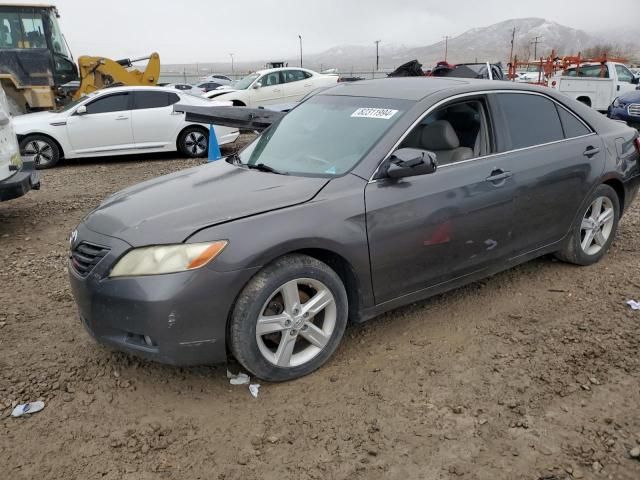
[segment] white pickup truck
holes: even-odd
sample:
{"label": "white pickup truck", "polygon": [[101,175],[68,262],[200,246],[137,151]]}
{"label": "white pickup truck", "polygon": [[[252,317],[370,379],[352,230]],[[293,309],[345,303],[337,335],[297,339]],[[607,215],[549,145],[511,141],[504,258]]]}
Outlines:
{"label": "white pickup truck", "polygon": [[605,62],[603,63],[587,63],[571,66],[562,72],[550,78],[548,85],[583,103],[600,111],[606,111],[615,98],[624,93],[636,89],[639,80],[624,64],[613,62]]}
{"label": "white pickup truck", "polygon": [[0,201],[8,200],[19,197],[23,195],[32,189],[37,189],[40,187],[39,176],[35,169],[35,164],[32,158],[27,158],[23,160],[20,153],[18,144],[8,106],[7,99],[4,92],[0,86]]}

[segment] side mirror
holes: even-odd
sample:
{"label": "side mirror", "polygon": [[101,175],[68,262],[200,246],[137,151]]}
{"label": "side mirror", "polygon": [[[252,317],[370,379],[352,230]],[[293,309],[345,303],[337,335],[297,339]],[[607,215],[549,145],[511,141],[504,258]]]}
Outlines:
{"label": "side mirror", "polygon": [[4,111],[0,110],[0,126],[4,126],[7,125],[11,121],[11,117],[6,113]]}
{"label": "side mirror", "polygon": [[640,82],[640,77],[634,77],[631,81],[632,84],[638,85]]}
{"label": "side mirror", "polygon": [[260,82],[255,82],[252,87],[254,89],[258,89],[262,87],[262,83]]}
{"label": "side mirror", "polygon": [[87,113],[87,109],[85,105],[82,105],[78,107],[75,112],[78,115],[83,115]]}
{"label": "side mirror", "polygon": [[435,153],[428,151],[412,148],[401,148],[393,153],[389,161],[386,173],[387,177],[395,179],[434,173],[437,168],[437,161]]}

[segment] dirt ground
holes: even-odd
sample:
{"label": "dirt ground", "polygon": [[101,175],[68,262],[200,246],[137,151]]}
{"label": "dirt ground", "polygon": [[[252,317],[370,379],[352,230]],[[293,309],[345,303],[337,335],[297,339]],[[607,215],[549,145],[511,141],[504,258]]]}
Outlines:
{"label": "dirt ground", "polygon": [[[630,451],[640,445],[640,314],[626,306],[627,299],[640,299],[640,202],[626,214],[611,253],[596,267],[578,268],[543,258],[487,280],[387,314],[360,327],[351,327],[334,358],[323,368],[306,378],[284,384],[263,384],[256,400],[245,386],[230,386],[223,366],[181,369],[145,362],[94,344],[79,322],[68,285],[66,268],[69,233],[87,212],[109,194],[136,182],[201,163],[197,161],[159,157],[73,161],[43,173],[43,189],[0,206],[0,479],[361,479],[564,479],[581,478],[640,479],[640,460],[631,458]],[[10,410],[15,403],[43,399],[47,408],[28,418],[10,418]]]}

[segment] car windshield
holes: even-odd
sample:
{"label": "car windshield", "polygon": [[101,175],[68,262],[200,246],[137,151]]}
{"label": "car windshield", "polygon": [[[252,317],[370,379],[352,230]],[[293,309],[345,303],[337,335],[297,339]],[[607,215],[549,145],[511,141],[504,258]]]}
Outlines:
{"label": "car windshield", "polygon": [[341,175],[352,169],[370,150],[413,103],[409,101],[361,97],[318,95],[301,104],[268,129],[238,155],[240,162],[253,165],[263,164],[282,173],[306,175],[331,176]]}
{"label": "car windshield", "polygon": [[232,86],[234,89],[241,90],[247,89],[260,75],[256,73],[255,74],[251,74],[239,80],[233,81]]}

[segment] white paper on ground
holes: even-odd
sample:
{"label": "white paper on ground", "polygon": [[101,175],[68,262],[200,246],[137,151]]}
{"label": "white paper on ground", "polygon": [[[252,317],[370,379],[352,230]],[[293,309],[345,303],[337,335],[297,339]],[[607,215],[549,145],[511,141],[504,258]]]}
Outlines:
{"label": "white paper on ground", "polygon": [[634,300],[630,300],[626,303],[630,306],[632,310],[640,310],[640,302]]}
{"label": "white paper on ground", "polygon": [[249,390],[251,394],[254,398],[257,398],[258,397],[258,393],[260,386],[260,384],[250,384],[249,386]]}
{"label": "white paper on ground", "polygon": [[12,417],[19,417],[26,414],[30,414],[38,412],[44,409],[45,403],[41,401],[35,401],[37,402],[32,402],[25,404],[17,405],[13,410],[11,414]]}

